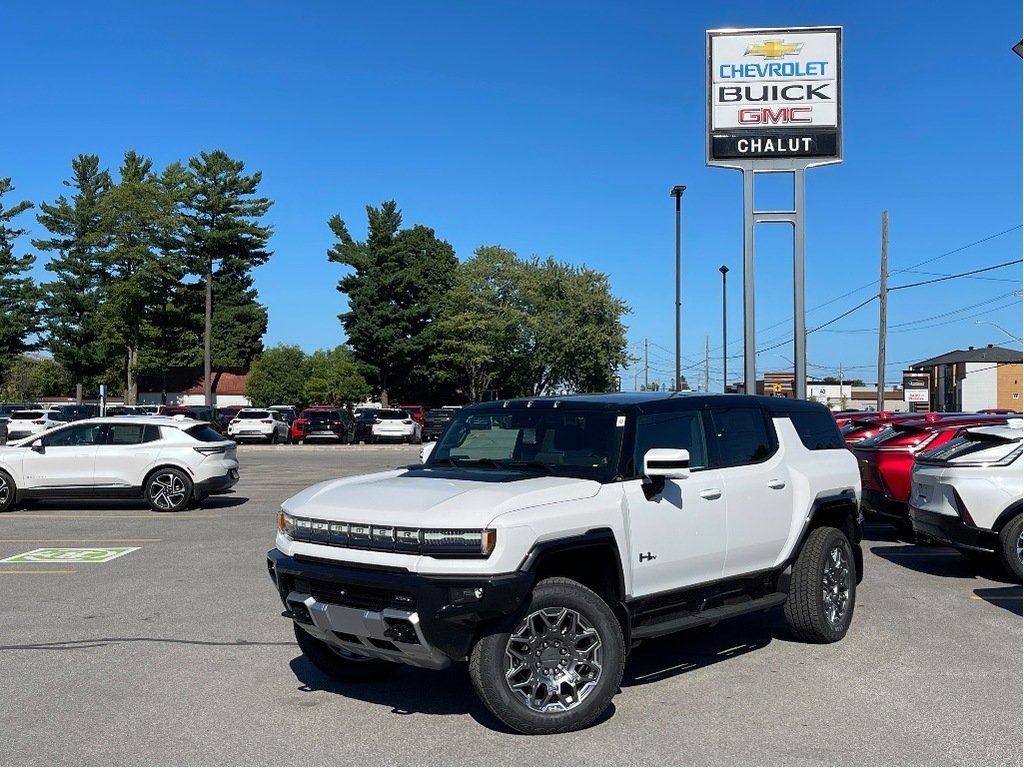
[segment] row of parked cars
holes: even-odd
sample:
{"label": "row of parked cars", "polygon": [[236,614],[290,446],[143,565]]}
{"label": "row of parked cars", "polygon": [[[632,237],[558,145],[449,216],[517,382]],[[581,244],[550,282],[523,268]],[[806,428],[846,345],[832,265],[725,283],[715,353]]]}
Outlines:
{"label": "row of parked cars", "polygon": [[994,558],[1006,575],[1020,582],[1024,557],[1022,522],[1024,420],[1019,412],[988,412],[974,413],[840,413],[835,416],[848,446],[857,458],[862,484],[861,507],[866,517],[890,523],[919,541],[950,545],[972,558]]}
{"label": "row of parked cars", "polygon": [[358,407],[352,410],[334,405],[315,405],[289,417],[283,406],[273,406],[267,409],[241,408],[234,412],[226,426],[226,435],[237,441],[257,441],[271,443],[290,443],[333,442],[341,444],[391,442],[419,443],[438,438],[457,408],[449,407],[428,410],[420,405],[392,408]]}

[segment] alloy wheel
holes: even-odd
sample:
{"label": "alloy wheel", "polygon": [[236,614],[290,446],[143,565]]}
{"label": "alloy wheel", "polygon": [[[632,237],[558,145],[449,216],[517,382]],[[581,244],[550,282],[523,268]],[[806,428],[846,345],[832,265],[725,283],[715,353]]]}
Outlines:
{"label": "alloy wheel", "polygon": [[842,626],[849,607],[849,603],[851,579],[846,553],[842,547],[837,545],[830,550],[824,567],[822,583],[823,597],[823,604],[826,619],[833,628],[838,629]]}
{"label": "alloy wheel", "polygon": [[[1016,551],[1018,562],[1024,563],[1024,529],[1022,532],[1018,534],[1016,545]],[[0,503],[4,502],[2,496],[0,496]],[[2,489],[0,489],[0,494],[2,494]]]}
{"label": "alloy wheel", "polygon": [[505,679],[510,690],[532,711],[543,713],[570,711],[579,706],[596,687],[602,675],[602,641],[596,629],[578,612],[567,608],[551,607],[538,610],[527,616],[510,636],[505,649]]}
{"label": "alloy wheel", "polygon": [[187,492],[185,481],[176,473],[168,472],[159,472],[151,479],[149,489],[149,496],[155,506],[165,510],[170,510],[178,508],[184,502]]}

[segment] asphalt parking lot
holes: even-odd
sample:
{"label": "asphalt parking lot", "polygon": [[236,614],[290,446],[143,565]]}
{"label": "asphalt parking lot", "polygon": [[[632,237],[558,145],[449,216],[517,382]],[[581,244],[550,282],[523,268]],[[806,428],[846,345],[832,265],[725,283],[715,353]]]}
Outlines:
{"label": "asphalt parking lot", "polygon": [[780,609],[644,644],[630,655],[623,684],[608,714],[584,732],[531,738],[510,732],[478,703],[462,666],[438,672],[408,668],[386,684],[342,685],[325,678],[300,656],[264,566],[280,501],[321,479],[399,466],[415,461],[416,446],[241,446],[240,447],[241,479],[233,494],[210,499],[204,508],[178,514],[153,514],[143,503],[45,504],[0,516],[0,559],[45,547],[135,547],[110,562],[0,563],[2,694],[0,698],[0,762],[7,765],[577,765],[920,765],[1020,765],[1022,761],[1022,644],[1021,589],[946,547],[911,547],[885,526],[869,526],[864,544],[866,576],[859,589],[853,625],[845,641],[827,647],[791,640]]}

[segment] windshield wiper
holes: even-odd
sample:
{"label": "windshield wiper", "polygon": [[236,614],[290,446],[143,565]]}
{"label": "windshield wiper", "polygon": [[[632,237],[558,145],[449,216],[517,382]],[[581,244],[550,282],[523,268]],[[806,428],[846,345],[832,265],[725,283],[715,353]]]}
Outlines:
{"label": "windshield wiper", "polygon": [[518,469],[538,469],[543,471],[548,474],[554,474],[554,470],[550,465],[540,462],[534,461],[512,460],[506,460],[499,463],[505,468]]}
{"label": "windshield wiper", "polygon": [[445,464],[454,467],[460,466],[459,465],[456,459],[448,457],[444,458],[433,458],[428,461],[426,465]]}

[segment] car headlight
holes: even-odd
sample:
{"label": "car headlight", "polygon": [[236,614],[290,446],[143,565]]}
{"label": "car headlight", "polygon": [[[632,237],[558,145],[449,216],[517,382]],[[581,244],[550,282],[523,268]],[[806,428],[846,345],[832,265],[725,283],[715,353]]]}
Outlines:
{"label": "car headlight", "polygon": [[327,521],[294,516],[282,510],[278,514],[278,530],[294,540],[340,547],[417,554],[439,557],[488,557],[496,546],[496,531],[492,529],[424,529],[408,527],[375,525],[336,521]]}

